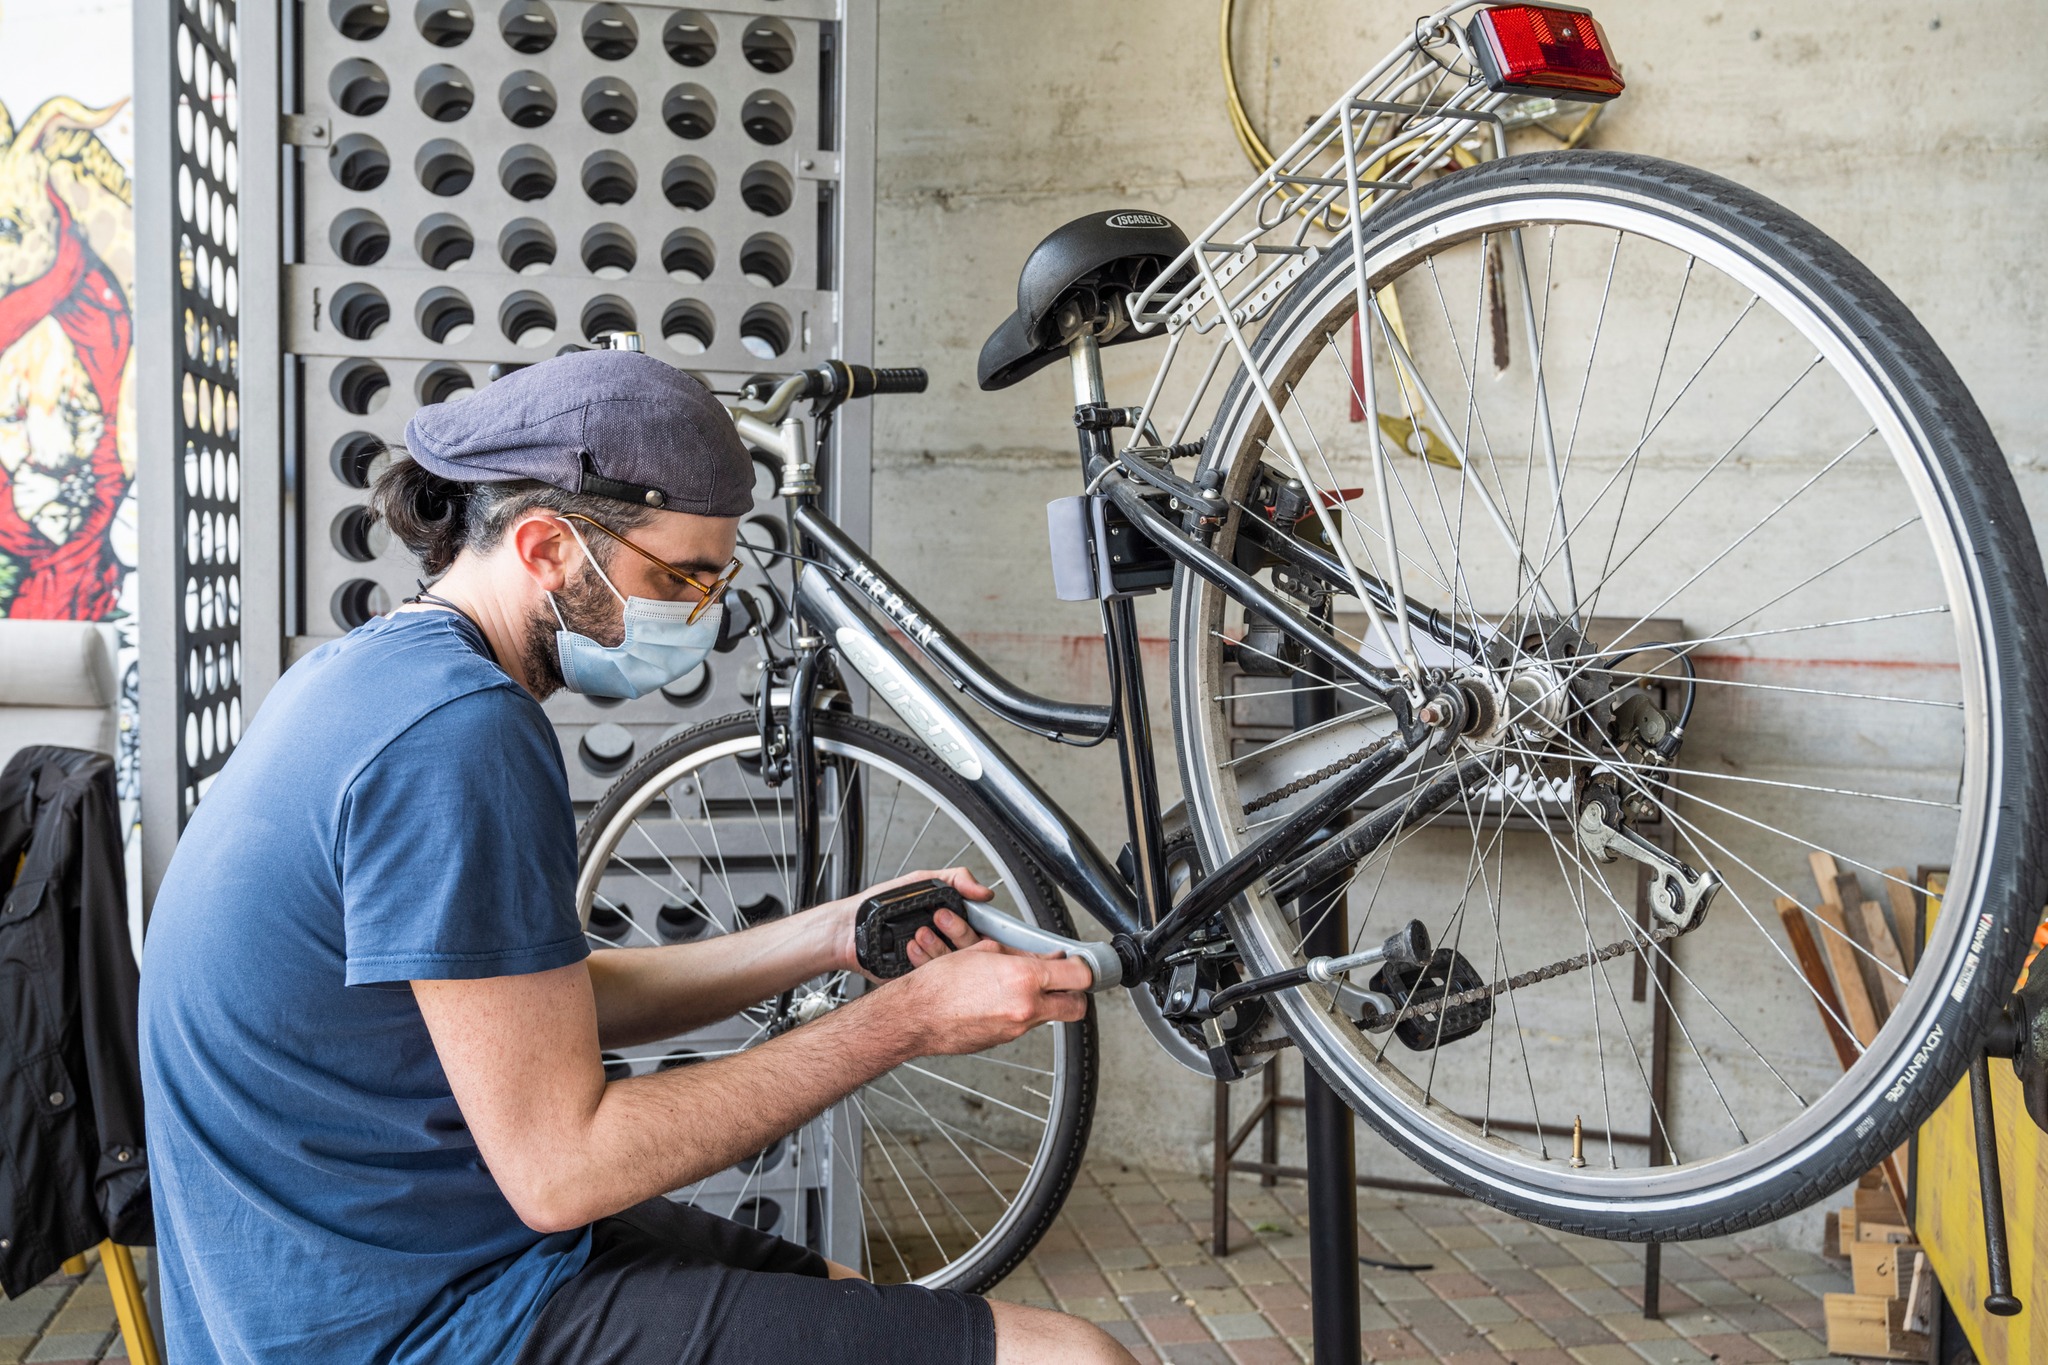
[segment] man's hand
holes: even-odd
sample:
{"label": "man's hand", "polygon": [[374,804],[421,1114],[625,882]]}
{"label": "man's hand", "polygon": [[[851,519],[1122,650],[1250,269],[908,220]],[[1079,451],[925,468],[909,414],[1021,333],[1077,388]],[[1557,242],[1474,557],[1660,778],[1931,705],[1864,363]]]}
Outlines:
{"label": "man's hand", "polygon": [[920,1055],[972,1054],[1012,1041],[1041,1023],[1079,1021],[1086,1014],[1092,971],[1084,961],[1017,952],[990,941],[982,941],[943,956],[869,995],[917,1023],[922,1041]]}
{"label": "man's hand", "polygon": [[[855,971],[871,981],[879,981],[861,969],[855,949],[855,925],[860,904],[877,893],[915,882],[936,880],[947,883],[966,900],[991,901],[995,892],[979,883],[965,867],[953,867],[948,869],[915,871],[871,886],[852,896],[818,906],[810,913],[831,919],[837,952],[835,965],[840,969]],[[958,949],[967,948],[983,940],[961,917],[948,910],[940,910],[933,920],[936,927],[944,932],[943,938],[931,929],[921,929],[905,951],[914,969]]]}

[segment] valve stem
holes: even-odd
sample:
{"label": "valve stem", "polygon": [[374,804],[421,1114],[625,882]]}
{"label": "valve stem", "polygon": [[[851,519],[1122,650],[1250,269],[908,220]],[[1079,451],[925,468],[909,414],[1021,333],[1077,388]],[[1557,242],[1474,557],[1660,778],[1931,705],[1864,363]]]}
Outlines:
{"label": "valve stem", "polygon": [[1572,1136],[1572,1154],[1570,1163],[1573,1168],[1583,1168],[1586,1164],[1583,1154],[1584,1136],[1582,1118],[1575,1114]]}

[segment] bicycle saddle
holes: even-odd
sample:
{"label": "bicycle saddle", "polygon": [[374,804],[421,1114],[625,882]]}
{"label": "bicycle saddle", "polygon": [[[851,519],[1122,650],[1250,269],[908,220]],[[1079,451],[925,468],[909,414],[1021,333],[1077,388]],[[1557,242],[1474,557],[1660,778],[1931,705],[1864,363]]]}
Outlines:
{"label": "bicycle saddle", "polygon": [[[1088,214],[1057,229],[1032,250],[1020,275],[1017,310],[998,327],[981,350],[977,376],[980,389],[991,391],[1010,386],[1065,355],[1055,321],[1061,306],[1085,291],[1084,306],[1094,313],[1103,294],[1122,294],[1142,287],[1189,245],[1185,234],[1164,216],[1146,211],[1118,210]],[[1126,328],[1104,340],[1105,346],[1138,339],[1140,334]]]}

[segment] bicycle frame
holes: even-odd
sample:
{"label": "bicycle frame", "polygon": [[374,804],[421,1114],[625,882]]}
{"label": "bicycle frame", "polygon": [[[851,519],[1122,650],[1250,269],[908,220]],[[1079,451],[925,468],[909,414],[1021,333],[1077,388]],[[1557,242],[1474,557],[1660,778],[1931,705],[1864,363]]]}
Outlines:
{"label": "bicycle frame", "polygon": [[[1083,477],[1172,561],[1271,622],[1330,675],[1386,706],[1394,725],[1372,757],[1200,881],[1172,907],[1163,855],[1164,827],[1134,611],[1129,597],[1111,595],[1101,606],[1112,702],[1108,707],[1042,698],[1008,682],[823,514],[802,420],[784,416],[795,393],[792,380],[760,412],[733,410],[743,436],[783,455],[791,537],[800,551],[794,604],[798,657],[789,703],[790,753],[802,789],[819,651],[835,649],[946,764],[990,803],[1040,867],[1112,935],[1113,958],[1098,945],[1071,945],[1097,967],[1097,986],[1147,982],[1193,930],[1313,841],[1374,783],[1426,749],[1431,730],[1414,719],[1428,698],[1412,633],[1418,626],[1471,657],[1481,642],[1408,602],[1395,553],[1385,583],[1358,569],[1320,501],[1314,506],[1334,553],[1280,550],[1360,600],[1372,638],[1395,667],[1374,667],[1209,545],[1196,489],[1179,521],[1155,505],[1177,481],[1138,467],[1142,440],[1157,436],[1164,383],[1187,339],[1220,330],[1213,354],[1164,445],[1181,443],[1226,353],[1250,374],[1279,446],[1303,484],[1313,485],[1278,403],[1259,375],[1244,328],[1274,306],[1327,249],[1307,240],[1313,228],[1344,237],[1359,264],[1360,317],[1375,315],[1365,275],[1365,219],[1483,125],[1491,125],[1496,152],[1505,153],[1503,95],[1457,69],[1474,56],[1455,18],[1484,0],[1460,0],[1419,21],[1409,39],[1363,75],[1148,286],[1125,302],[1131,327],[1168,332],[1167,350],[1142,406],[1126,411],[1105,409],[1096,330],[1084,319],[1067,328]],[[1007,723],[1053,739],[1117,740],[1127,823],[1129,867],[1122,871],[965,710],[928,678],[872,611],[958,690]],[[1386,839],[1457,795],[1461,769],[1426,784],[1433,804],[1412,798],[1377,812],[1364,836]],[[1383,451],[1376,469],[1383,524],[1391,526]],[[1376,430],[1378,407],[1367,368],[1367,430]],[[1110,430],[1131,427],[1130,441],[1117,450]],[[799,849],[807,869],[816,849]]]}

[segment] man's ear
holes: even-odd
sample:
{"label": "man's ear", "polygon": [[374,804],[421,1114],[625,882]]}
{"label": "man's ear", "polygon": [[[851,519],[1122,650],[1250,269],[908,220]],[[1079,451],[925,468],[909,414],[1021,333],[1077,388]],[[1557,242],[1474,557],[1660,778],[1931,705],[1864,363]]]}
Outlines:
{"label": "man's ear", "polygon": [[513,557],[541,592],[559,593],[583,561],[584,551],[559,518],[537,511],[518,516],[507,529],[504,542]]}

